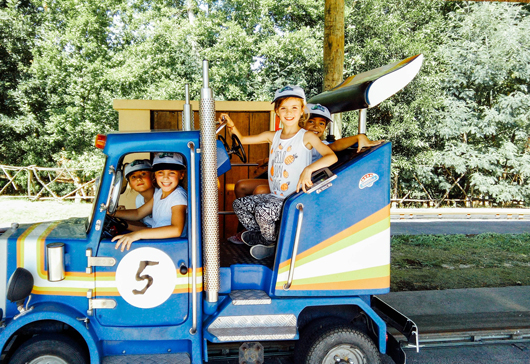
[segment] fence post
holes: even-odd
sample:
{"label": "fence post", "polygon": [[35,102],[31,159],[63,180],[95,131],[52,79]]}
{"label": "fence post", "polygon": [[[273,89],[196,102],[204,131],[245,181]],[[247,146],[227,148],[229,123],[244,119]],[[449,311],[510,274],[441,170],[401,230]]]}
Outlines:
{"label": "fence post", "polygon": [[28,198],[31,197],[31,188],[33,180],[33,175],[31,169],[28,168],[27,170],[28,174],[27,188],[28,192]]}

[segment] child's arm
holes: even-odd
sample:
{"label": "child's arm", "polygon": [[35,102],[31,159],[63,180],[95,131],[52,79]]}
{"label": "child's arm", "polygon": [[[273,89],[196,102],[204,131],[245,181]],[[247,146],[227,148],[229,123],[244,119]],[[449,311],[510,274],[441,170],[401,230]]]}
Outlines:
{"label": "child's arm", "polygon": [[185,225],[186,217],[186,213],[187,205],[174,205],[172,209],[171,225],[155,228],[139,230],[128,234],[115,236],[112,240],[112,242],[117,241],[115,249],[119,249],[121,245],[121,251],[123,252],[125,248],[129,250],[132,243],[135,241],[143,239],[161,239],[177,237],[181,236]]}
{"label": "child's arm", "polygon": [[317,150],[322,156],[322,157],[306,167],[302,172],[299,179],[296,192],[299,192],[300,188],[306,193],[306,186],[311,187],[313,184],[311,180],[312,173],[317,170],[327,167],[334,163],[338,160],[336,155],[331,149],[331,148],[324,144],[322,142],[315,134],[307,132],[304,136],[304,143],[307,147],[308,144]]}
{"label": "child's arm", "polygon": [[256,135],[243,136],[235,126],[234,122],[231,119],[227,114],[224,113],[220,115],[222,121],[226,121],[226,127],[230,135],[234,134],[238,137],[242,144],[252,144],[271,143],[274,136],[274,132],[270,131],[266,131]]}
{"label": "child's arm", "polygon": [[153,206],[153,198],[149,201],[137,209],[117,210],[113,216],[127,220],[134,221],[138,221],[151,214]]}
{"label": "child's arm", "polygon": [[330,148],[335,152],[341,151],[348,148],[356,143],[358,144],[357,152],[361,151],[363,147],[369,147],[381,144],[384,140],[371,141],[363,134],[356,135],[339,139],[329,145]]}

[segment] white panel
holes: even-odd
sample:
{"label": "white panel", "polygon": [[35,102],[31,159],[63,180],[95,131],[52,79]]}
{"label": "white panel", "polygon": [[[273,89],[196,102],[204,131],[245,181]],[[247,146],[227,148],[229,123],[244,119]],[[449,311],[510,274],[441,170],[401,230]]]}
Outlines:
{"label": "white panel", "polygon": [[[390,264],[390,228],[383,231],[364,240],[301,266],[296,266],[293,280],[317,277],[321,276],[348,272]],[[278,282],[286,281],[288,276],[288,272],[284,272],[278,276]],[[321,267],[325,267],[324,271]]]}

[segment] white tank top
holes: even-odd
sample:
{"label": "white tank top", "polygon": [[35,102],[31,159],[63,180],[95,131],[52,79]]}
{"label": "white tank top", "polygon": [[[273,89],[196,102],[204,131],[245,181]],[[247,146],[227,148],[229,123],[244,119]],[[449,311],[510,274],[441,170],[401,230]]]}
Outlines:
{"label": "white tank top", "polygon": [[307,149],[303,141],[306,130],[301,128],[296,135],[288,139],[281,139],[281,134],[282,130],[277,131],[274,136],[269,155],[268,171],[269,173],[269,185],[271,194],[282,199],[296,191],[297,184],[300,176],[305,167],[312,163],[311,150]]}

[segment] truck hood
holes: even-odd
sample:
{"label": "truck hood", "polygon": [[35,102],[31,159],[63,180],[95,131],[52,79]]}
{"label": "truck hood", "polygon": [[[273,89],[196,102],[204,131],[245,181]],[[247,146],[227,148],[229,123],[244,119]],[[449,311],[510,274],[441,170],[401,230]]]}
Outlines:
{"label": "truck hood", "polygon": [[86,238],[86,225],[89,219],[85,217],[81,218],[75,217],[64,220],[47,221],[35,223],[22,223],[15,229],[11,228],[7,228],[6,232],[11,237],[16,237],[20,236],[29,230],[33,230],[40,227],[40,228],[44,227],[50,229],[48,237],[58,239],[56,238],[69,239],[82,239]]}

